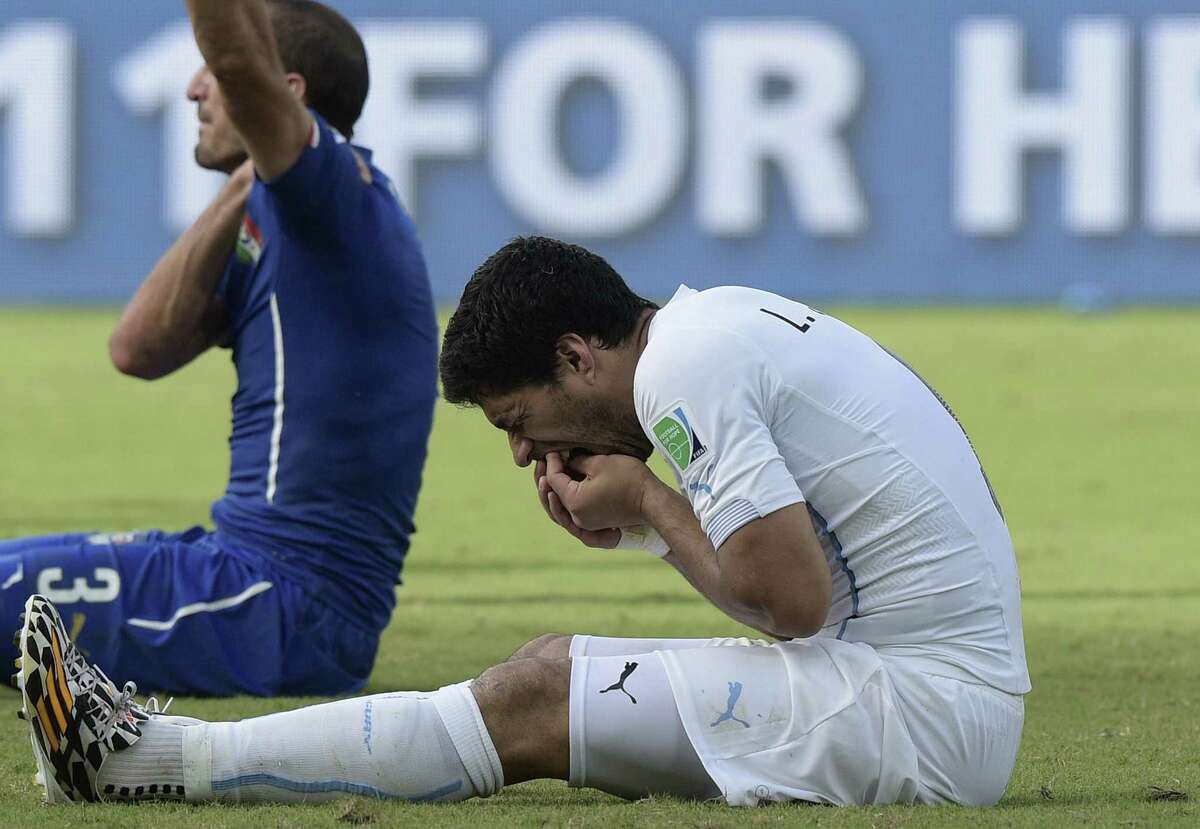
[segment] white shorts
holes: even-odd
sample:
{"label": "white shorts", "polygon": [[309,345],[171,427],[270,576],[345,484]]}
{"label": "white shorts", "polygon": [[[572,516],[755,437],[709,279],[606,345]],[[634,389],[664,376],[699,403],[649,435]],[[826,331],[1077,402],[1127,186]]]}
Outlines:
{"label": "white shorts", "polygon": [[[989,805],[999,800],[1011,775],[1023,722],[1022,699],[982,685],[930,674],[928,664],[908,665],[903,657],[883,657],[868,645],[825,638],[771,644],[747,639],[672,640],[622,639],[575,636],[570,649],[573,660],[571,698],[572,784],[612,789],[603,778],[617,776],[617,750],[643,763],[636,776],[651,791],[675,791],[692,797],[710,789],[735,806],[791,799],[837,805],[923,802]],[[691,787],[680,787],[678,770],[689,768],[678,747],[672,748],[670,779],[654,780],[654,746],[684,742],[670,730],[682,730],[699,764],[690,767]],[[632,690],[650,703],[635,716],[631,705],[616,706],[616,695]],[[631,662],[640,662],[621,688],[599,696],[619,681]],[[676,712],[651,714],[652,707],[673,699]],[[588,742],[606,748],[593,758]],[[576,774],[576,766],[593,774]],[[613,793],[635,796],[634,790]]]}

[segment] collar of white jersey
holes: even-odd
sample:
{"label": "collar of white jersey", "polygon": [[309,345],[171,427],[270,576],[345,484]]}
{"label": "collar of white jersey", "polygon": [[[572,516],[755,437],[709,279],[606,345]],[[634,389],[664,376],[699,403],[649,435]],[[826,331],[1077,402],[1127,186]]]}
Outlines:
{"label": "collar of white jersey", "polygon": [[[699,291],[692,289],[684,283],[680,285],[667,303],[660,309],[660,313],[669,309],[672,304],[681,301],[699,293]],[[655,326],[657,322],[659,314],[657,312],[650,320],[649,330],[647,334],[647,341],[653,335]]]}
{"label": "collar of white jersey", "polygon": [[681,284],[668,302],[667,305],[696,294],[700,292],[698,290],[692,289],[685,284]]}

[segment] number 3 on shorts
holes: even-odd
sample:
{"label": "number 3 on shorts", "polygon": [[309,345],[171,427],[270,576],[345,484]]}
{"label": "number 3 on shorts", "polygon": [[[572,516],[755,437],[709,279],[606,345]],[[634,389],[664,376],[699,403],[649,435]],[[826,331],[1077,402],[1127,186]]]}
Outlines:
{"label": "number 3 on shorts", "polygon": [[100,585],[94,586],[87,577],[76,577],[69,586],[64,581],[62,568],[52,567],[39,572],[36,591],[57,604],[90,603],[105,603],[114,601],[119,594],[120,586],[120,575],[115,569],[104,567],[96,567],[91,578]]}

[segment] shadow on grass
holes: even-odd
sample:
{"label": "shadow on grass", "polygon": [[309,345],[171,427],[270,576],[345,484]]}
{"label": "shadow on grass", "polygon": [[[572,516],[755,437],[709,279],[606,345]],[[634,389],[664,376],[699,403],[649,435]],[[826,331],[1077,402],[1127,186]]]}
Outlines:
{"label": "shadow on grass", "polygon": [[1101,805],[1123,807],[1127,808],[1163,804],[1168,809],[1172,806],[1186,806],[1190,803],[1189,799],[1174,801],[1153,797],[1152,792],[1153,786],[1149,784],[1133,789],[1117,789],[1101,792],[1052,792],[1049,797],[1039,792],[1023,792],[1005,797],[996,808],[1001,809],[1024,809],[1040,807],[1055,809],[1062,807],[1095,807]]}

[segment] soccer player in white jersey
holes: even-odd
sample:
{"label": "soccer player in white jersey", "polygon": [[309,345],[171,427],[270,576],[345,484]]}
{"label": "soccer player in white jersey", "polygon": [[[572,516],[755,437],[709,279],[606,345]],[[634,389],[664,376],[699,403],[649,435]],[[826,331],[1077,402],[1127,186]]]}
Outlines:
{"label": "soccer player in white jersey", "polygon": [[[763,291],[730,287],[698,292],[682,287],[662,309],[634,295],[606,261],[578,247],[540,237],[508,243],[475,272],[446,331],[441,367],[446,398],[477,405],[507,436],[517,465],[533,465],[540,503],[551,518],[590,548],[639,545],[661,557],[722,611],[773,639],[617,639],[547,634],[472,681],[429,692],[374,695],[236,723],[204,723],[144,709],[80,658],[49,601],[33,596],[21,634],[20,686],[49,799],[318,800],[351,793],[425,801],[490,795],[506,783],[553,777],[631,798],[660,792],[746,805],[787,799],[832,804],[903,803],[993,804],[1003,795],[1016,758],[1028,690],[1015,561],[1002,513],[965,433],[946,405],[910,368],[862,333],[805,305]],[[643,463],[656,448],[673,466],[681,492],[661,482]]]}

